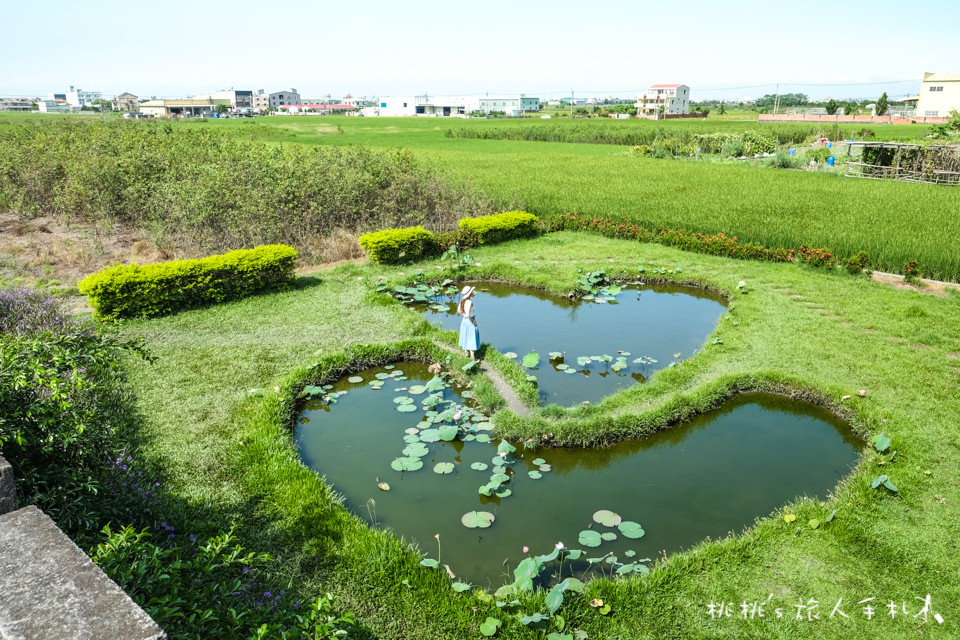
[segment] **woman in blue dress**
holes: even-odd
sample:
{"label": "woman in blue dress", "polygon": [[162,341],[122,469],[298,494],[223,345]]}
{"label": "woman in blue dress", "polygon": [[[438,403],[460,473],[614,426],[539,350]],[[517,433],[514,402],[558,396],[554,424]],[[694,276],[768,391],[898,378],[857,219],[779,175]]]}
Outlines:
{"label": "woman in blue dress", "polygon": [[475,288],[469,285],[462,288],[460,300],[458,304],[457,311],[459,315],[463,316],[460,328],[459,346],[465,350],[468,356],[472,359],[476,359],[476,353],[479,347],[479,332],[475,318],[475,312],[473,300]]}

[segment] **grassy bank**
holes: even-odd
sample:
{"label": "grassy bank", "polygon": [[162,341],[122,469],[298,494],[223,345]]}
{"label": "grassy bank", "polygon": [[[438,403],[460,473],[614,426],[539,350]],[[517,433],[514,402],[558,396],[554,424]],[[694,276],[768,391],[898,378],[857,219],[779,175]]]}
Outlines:
{"label": "grassy bank", "polygon": [[[480,265],[470,276],[499,276],[566,293],[577,279],[577,268],[603,267],[608,273],[636,273],[637,265],[682,267],[683,279],[729,292],[733,304],[713,335],[724,343],[706,345],[698,356],[592,408],[542,413],[526,419],[501,413],[496,422],[504,435],[535,437],[549,427],[562,443],[597,442],[639,435],[716,404],[740,388],[770,388],[806,396],[844,413],[862,436],[881,430],[892,438],[896,456],[879,455],[866,447],[862,463],[825,504],[799,498],[746,531],[661,560],[647,577],[590,582],[583,598],[571,596],[559,614],[593,638],[834,637],[867,638],[950,637],[960,617],[960,583],[955,568],[959,490],[955,481],[960,457],[952,424],[958,411],[960,328],[952,320],[960,309],[960,296],[937,297],[888,288],[868,280],[785,265],[745,262],[684,253],[669,248],[567,233],[475,250]],[[173,494],[193,511],[210,514],[203,525],[213,529],[235,519],[244,522],[249,546],[278,555],[272,577],[298,588],[335,591],[341,608],[356,611],[364,625],[383,638],[455,638],[479,636],[478,627],[488,615],[505,620],[497,638],[541,637],[474,593],[454,594],[443,574],[418,566],[419,557],[391,533],[371,529],[346,511],[330,487],[299,463],[290,438],[290,397],[303,377],[334,373],[350,360],[349,349],[360,359],[389,357],[389,349],[356,346],[440,337],[422,318],[372,291],[378,275],[397,282],[412,277],[415,268],[385,268],[361,262],[302,277],[298,290],[124,326],[129,335],[144,335],[157,361],[130,363],[130,375],[140,399],[143,453],[166,469]],[[928,593],[945,624],[912,618]],[[769,601],[766,618],[742,619],[740,602]],[[899,496],[869,488],[872,478],[885,473],[899,486]],[[796,620],[796,604],[818,601],[819,621]],[[733,602],[735,615],[713,620],[707,608],[711,602]],[[911,614],[890,619],[886,604],[905,602]],[[868,621],[858,601],[873,597],[878,614]],[[544,609],[538,596],[522,600],[525,614]],[[585,602],[600,597],[612,607],[606,617]],[[836,508],[836,519],[815,530],[805,524],[814,517],[823,521]],[[839,599],[848,618],[827,618]],[[746,281],[748,295],[736,292],[739,281]],[[798,516],[794,524],[783,521],[785,512]],[[441,276],[430,262],[423,271]]]}

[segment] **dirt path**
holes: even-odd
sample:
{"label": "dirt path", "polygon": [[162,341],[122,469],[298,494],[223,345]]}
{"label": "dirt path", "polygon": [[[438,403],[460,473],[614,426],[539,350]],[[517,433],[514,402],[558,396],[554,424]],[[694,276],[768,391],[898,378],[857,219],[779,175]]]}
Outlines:
{"label": "dirt path", "polygon": [[[508,409],[519,416],[527,417],[532,414],[529,409],[523,404],[513,389],[504,379],[497,370],[484,361],[479,361],[479,369],[491,380],[495,388],[505,401]],[[437,343],[442,348],[456,354],[462,354],[462,352],[448,345]]]}
{"label": "dirt path", "polygon": [[874,271],[871,275],[872,279],[877,282],[889,285],[902,290],[912,290],[931,295],[940,296],[945,296],[949,295],[951,290],[960,290],[960,284],[947,282],[923,279],[917,279],[918,284],[907,283],[902,275],[893,274]]}

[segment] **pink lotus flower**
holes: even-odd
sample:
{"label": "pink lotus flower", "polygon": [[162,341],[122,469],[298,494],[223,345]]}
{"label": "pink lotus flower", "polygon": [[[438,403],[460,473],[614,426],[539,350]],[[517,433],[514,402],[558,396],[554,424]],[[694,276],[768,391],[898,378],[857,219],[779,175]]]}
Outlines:
{"label": "pink lotus flower", "polygon": [[502,459],[506,459],[505,458],[507,454],[504,452],[500,452],[499,455]]}
{"label": "pink lotus flower", "polygon": [[556,543],[555,546],[558,550],[562,550],[564,547],[564,543],[563,545],[562,541],[560,541]]}
{"label": "pink lotus flower", "polygon": [[522,547],[523,553],[527,553],[529,552],[529,548],[528,546],[524,546]]}
{"label": "pink lotus flower", "polygon": [[453,416],[454,421],[455,420],[457,420],[461,417],[462,413],[462,410],[458,410]]}

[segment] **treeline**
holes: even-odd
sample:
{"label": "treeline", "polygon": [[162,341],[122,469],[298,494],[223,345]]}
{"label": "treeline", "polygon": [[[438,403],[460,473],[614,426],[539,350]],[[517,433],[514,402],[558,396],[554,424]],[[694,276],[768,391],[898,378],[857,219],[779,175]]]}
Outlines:
{"label": "treeline", "polygon": [[[446,137],[507,140],[624,145],[641,146],[653,146],[661,140],[670,140],[679,145],[696,147],[714,146],[710,143],[720,135],[727,139],[731,137],[748,137],[757,135],[757,129],[740,132],[727,131],[720,134],[700,127],[670,126],[643,126],[637,123],[618,124],[604,122],[600,123],[539,124],[526,126],[489,127],[465,127],[455,130],[447,130]],[[798,144],[823,134],[822,128],[798,126],[771,127],[763,126],[761,136],[773,140],[775,144]],[[841,135],[838,127],[835,135]]]}
{"label": "treeline", "polygon": [[0,209],[28,217],[41,214],[101,225],[119,225],[144,231],[160,246],[209,253],[264,244],[291,244],[307,259],[319,259],[316,238],[344,230],[354,234],[368,230],[421,224],[436,231],[456,228],[457,221],[495,208],[485,197],[466,187],[453,185],[406,150],[380,151],[358,146],[336,148],[293,145],[272,145],[251,141],[250,131],[240,129],[237,133],[153,123],[60,123],[0,126]]}

